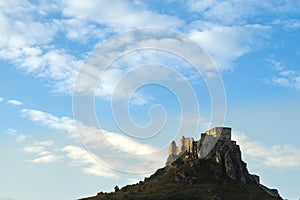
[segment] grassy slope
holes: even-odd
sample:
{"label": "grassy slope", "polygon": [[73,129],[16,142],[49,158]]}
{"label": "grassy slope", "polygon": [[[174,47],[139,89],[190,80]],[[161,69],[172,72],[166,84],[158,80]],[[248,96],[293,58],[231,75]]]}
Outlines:
{"label": "grassy slope", "polygon": [[[126,186],[119,191],[112,193],[100,193],[94,197],[85,198],[84,200],[114,200],[112,199],[124,200],[128,199],[135,200],[158,200],[162,199],[183,200],[187,199],[191,200],[195,199],[208,200],[252,200],[278,200],[282,198],[271,197],[256,184],[252,183],[243,184],[243,183],[229,179],[226,175],[222,175],[219,179],[216,179],[212,170],[216,165],[214,162],[207,160],[198,160],[196,161],[190,162],[177,166],[166,167],[159,170],[149,178],[146,179],[138,184]],[[185,181],[179,182],[174,179],[179,173],[184,173],[187,179],[194,177],[194,182]]]}

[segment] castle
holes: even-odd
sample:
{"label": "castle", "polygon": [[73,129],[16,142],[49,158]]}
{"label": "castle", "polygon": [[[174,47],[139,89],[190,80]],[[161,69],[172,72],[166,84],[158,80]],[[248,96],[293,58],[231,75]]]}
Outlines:
{"label": "castle", "polygon": [[219,171],[217,170],[215,171],[215,175],[218,179],[220,172],[226,173],[227,176],[233,180],[238,180],[244,183],[251,182],[255,182],[256,184],[270,195],[275,197],[279,197],[278,191],[274,189],[270,189],[260,184],[259,176],[251,174],[248,172],[246,163],[242,161],[242,158],[240,149],[236,142],[231,140],[231,128],[225,127],[215,127],[201,134],[201,139],[196,141],[192,138],[181,137],[178,147],[174,141],[170,145],[168,158],[166,163],[167,167],[173,165],[179,159],[183,160],[196,159],[210,159],[216,162],[219,167]]}
{"label": "castle", "polygon": [[201,139],[195,142],[193,138],[185,138],[183,135],[177,148],[175,141],[172,142],[169,149],[168,157],[166,165],[170,164],[178,158],[184,153],[187,152],[192,154],[196,158],[203,158],[208,155],[218,140],[220,140],[226,142],[235,142],[231,140],[231,128],[225,127],[215,127],[201,134]]}

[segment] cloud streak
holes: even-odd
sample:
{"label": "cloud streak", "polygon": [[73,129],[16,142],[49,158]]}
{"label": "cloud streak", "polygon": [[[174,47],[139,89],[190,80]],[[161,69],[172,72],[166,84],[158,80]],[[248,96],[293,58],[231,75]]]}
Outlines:
{"label": "cloud streak", "polygon": [[261,142],[257,141],[252,141],[249,137],[242,133],[238,132],[233,132],[233,139],[237,141],[240,146],[244,156],[246,160],[247,160],[255,166],[262,167],[267,167],[271,168],[275,167],[280,168],[295,168],[300,167],[300,163],[299,159],[300,153],[300,149],[289,145],[274,145],[268,146]]}
{"label": "cloud streak", "polygon": [[10,105],[14,106],[18,106],[23,105],[23,102],[22,102],[18,100],[9,100],[6,102]]}
{"label": "cloud streak", "polygon": [[[108,167],[109,166],[120,169],[125,166],[120,164],[125,164],[134,163],[134,170],[140,171],[145,170],[144,167],[156,169],[157,166],[162,166],[166,160],[162,154],[156,153],[158,149],[151,145],[142,143],[125,135],[87,126],[77,121],[77,128],[81,131],[80,138],[89,148],[89,152],[79,146],[69,145],[65,147],[61,147],[61,152],[65,152],[68,158],[72,160],[80,166],[81,166],[84,173],[95,173],[97,176],[102,174],[102,172],[97,172],[97,170],[107,166],[102,166],[104,161]],[[21,112],[22,116],[32,121],[57,131],[62,131],[67,133],[72,136],[72,138],[78,139],[76,133],[75,120],[67,117],[58,117],[48,113],[37,110],[23,109]],[[24,152],[33,153],[39,155],[44,152],[46,155],[42,155],[41,159],[34,160],[36,162],[51,161],[59,161],[47,155],[55,155],[57,154],[49,149],[53,144],[45,142],[35,142],[34,145],[23,148]],[[86,158],[80,161],[80,155],[84,156]],[[45,151],[53,152],[50,154],[45,153]],[[58,154],[55,158],[60,158]],[[91,157],[87,157],[89,153]],[[100,166],[96,165],[97,162]],[[111,150],[117,150],[112,152]]]}
{"label": "cloud streak", "polygon": [[117,172],[112,169],[106,166],[102,163],[99,163],[95,158],[95,154],[94,156],[86,150],[81,147],[72,145],[71,145],[61,148],[62,153],[63,152],[67,154],[66,155],[70,160],[70,166],[76,167],[80,167],[84,173],[103,177],[113,178],[117,178]]}
{"label": "cloud streak", "polygon": [[31,145],[29,146],[25,146],[23,149],[24,152],[35,155],[34,156],[34,158],[30,160],[27,160],[27,162],[32,163],[41,164],[52,163],[56,163],[60,161],[61,161],[62,157],[61,155],[56,155],[55,149],[54,151],[53,148],[53,142],[51,141],[42,141],[40,142],[35,142]]}
{"label": "cloud streak", "polygon": [[116,178],[117,176],[116,171],[106,166],[102,163],[100,163],[86,150],[80,146],[70,145],[59,147],[56,146],[53,141],[47,140],[45,141],[35,141],[30,145],[26,146],[21,150],[26,153],[33,155],[33,159],[26,160],[27,163],[36,164],[48,164],[57,163],[65,161],[69,162],[69,167],[77,167],[81,169],[83,173],[98,176],[112,178]]}
{"label": "cloud streak", "polygon": [[70,136],[75,137],[76,132],[74,120],[68,117],[62,117],[60,118],[49,113],[38,110],[26,109],[22,109],[21,111],[21,115],[26,118],[30,119],[32,121],[40,124],[47,127],[48,128],[53,129],[59,131],[63,131],[69,134]]}

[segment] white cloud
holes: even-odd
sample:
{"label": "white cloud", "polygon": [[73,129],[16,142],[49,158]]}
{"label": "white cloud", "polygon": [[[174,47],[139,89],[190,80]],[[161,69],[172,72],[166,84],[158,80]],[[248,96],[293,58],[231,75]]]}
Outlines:
{"label": "white cloud", "polygon": [[[208,51],[222,69],[232,69],[233,62],[240,57],[258,48],[260,44],[260,40],[268,30],[268,26],[247,25],[247,19],[256,16],[265,11],[272,12],[296,12],[299,3],[288,1],[278,3],[268,0],[263,2],[256,0],[242,3],[238,0],[221,1],[217,0],[185,1],[189,10],[203,16],[196,19],[202,19],[205,24],[213,24],[214,28],[201,26],[193,27],[188,25],[175,15],[164,14],[149,7],[146,2],[117,0],[112,2],[108,0],[81,2],[69,0],[55,0],[50,3],[46,1],[34,2],[17,0],[13,2],[2,1],[0,5],[1,10],[0,17],[1,28],[0,33],[0,58],[9,60],[22,70],[46,81],[47,85],[53,88],[55,92],[71,93],[76,76],[83,60],[80,56],[84,57],[86,52],[79,56],[74,53],[78,53],[78,49],[73,50],[73,42],[77,43],[92,41],[96,38],[103,40],[112,34],[138,27],[156,27],[181,29],[187,33]],[[296,19],[288,23],[291,30],[299,27],[299,23]],[[72,42],[71,46],[66,45],[60,41]],[[62,17],[56,18],[59,13]]]}
{"label": "white cloud", "polygon": [[7,103],[14,106],[18,106],[23,105],[23,102],[22,102],[18,100],[8,100]]}
{"label": "white cloud", "polygon": [[[28,1],[22,1],[18,0],[12,3],[2,2],[0,5],[1,9],[0,20],[2,26],[0,33],[0,58],[10,60],[19,68],[26,72],[45,80],[48,85],[53,88],[55,92],[71,93],[73,90],[73,85],[78,71],[83,61],[77,57],[67,52],[74,52],[75,49],[61,48],[60,42],[56,43],[55,39],[61,37],[60,32],[66,33],[66,38],[78,42],[86,41],[93,37],[104,39],[109,34],[125,30],[129,28],[150,26],[171,27],[177,27],[182,23],[178,18],[162,14],[158,14],[146,9],[146,6],[141,3],[137,3],[128,1],[116,1],[112,2],[107,0],[101,1],[75,2],[67,0],[61,1],[57,1],[50,3],[43,1],[34,4]],[[62,14],[63,18],[48,18],[52,12],[57,12]]]}
{"label": "white cloud", "polygon": [[[33,121],[52,129],[69,133],[75,136],[75,130],[80,131],[80,139],[99,160],[103,160],[108,165],[119,170],[123,168],[126,170],[127,165],[131,164],[131,170],[136,170],[136,172],[143,172],[146,170],[153,170],[165,163],[165,159],[155,146],[144,144],[132,138],[122,134],[111,132],[105,130],[87,126],[80,122],[77,122],[77,127],[75,127],[75,120],[65,117],[58,117],[48,113],[36,110],[23,109],[21,112],[23,116]],[[38,153],[49,151],[49,147],[53,146],[51,142],[42,142],[38,143],[36,142],[31,146],[25,148],[24,151]],[[72,147],[69,151],[74,152]],[[83,151],[78,150],[81,154]],[[87,168],[85,171],[89,171]]]}
{"label": "white cloud", "polygon": [[18,63],[18,67],[27,73],[43,79],[47,81],[47,84],[51,85],[51,86],[55,92],[72,93],[73,89],[73,85],[75,81],[78,71],[83,61],[77,59],[73,56],[69,54],[64,50],[60,49],[52,49],[44,51],[37,47],[23,47],[20,52],[21,56],[17,57],[14,62]]}
{"label": "white cloud", "polygon": [[4,101],[4,98],[0,97],[0,103]]}
{"label": "white cloud", "polygon": [[146,96],[146,95],[139,92],[136,92],[130,99],[130,104],[134,105],[138,105],[139,106],[144,105],[148,103],[149,103],[149,101],[153,100],[153,97],[149,96],[151,97]]}
{"label": "white cloud", "polygon": [[67,19],[57,20],[57,23],[60,27],[65,33],[65,37],[71,41],[85,44],[89,42],[89,40],[93,39],[97,39],[101,41],[105,39],[109,34],[112,30],[108,27],[103,27],[99,28],[98,25],[92,22],[90,24],[87,20],[83,19],[75,18],[68,17]]}
{"label": "white cloud", "polygon": [[[125,68],[112,68],[105,71],[102,75],[101,79],[99,79],[99,85],[96,91],[96,95],[105,99],[110,99],[114,95],[115,98],[125,100],[130,98],[130,104],[138,105],[142,105],[148,103],[152,99],[151,95],[148,95],[142,92],[137,91],[135,87],[139,85],[141,86],[145,83],[149,83],[152,81],[158,83],[164,82],[165,84],[173,82],[181,82],[174,74],[176,74],[171,70],[171,66],[169,69],[161,67],[159,73],[158,70],[150,67],[137,69],[138,68],[129,68],[123,67]],[[132,96],[130,97],[130,93],[134,92]],[[134,66],[140,66],[138,65],[131,65]]]}
{"label": "white cloud", "polygon": [[269,83],[270,83],[276,86],[285,88],[289,89],[293,89],[299,91],[300,91],[300,71],[292,70],[288,70],[283,62],[272,59],[270,59],[268,60],[271,67],[276,73],[271,79],[267,79],[266,82]]}
{"label": "white cloud", "polygon": [[268,37],[270,26],[254,25],[234,26],[230,26],[208,25],[210,26],[202,30],[198,30],[194,29],[189,34],[190,38],[197,42],[199,44],[207,51],[217,65],[219,69],[224,70],[233,69],[234,65],[234,61],[246,54],[258,50],[262,45],[262,40]]}
{"label": "white cloud", "polygon": [[23,109],[21,111],[22,116],[27,118],[31,120],[47,127],[55,130],[62,131],[66,132],[70,134],[70,136],[75,136],[75,123],[73,119],[66,117],[62,117],[60,118],[53,115],[52,114],[37,110]]}
{"label": "white cloud", "polygon": [[[104,32],[115,32],[134,27],[154,26],[167,27],[178,27],[183,25],[181,21],[177,18],[147,10],[146,5],[138,4],[126,1],[119,1],[112,3],[109,1],[92,1],[80,3],[67,0],[62,2],[61,9],[54,6],[54,10],[60,12],[68,18],[64,19],[55,19],[47,20],[47,23],[42,23],[35,21],[33,16],[38,15],[44,16],[45,15],[35,13],[36,7],[42,7],[43,13],[47,13],[54,4],[47,6],[43,3],[37,5],[33,5],[29,2],[21,3],[12,6],[6,3],[2,5],[5,11],[2,17],[3,24],[6,24],[3,29],[3,38],[9,37],[9,40],[3,39],[3,49],[2,54],[0,51],[0,57],[11,60],[22,70],[37,77],[46,80],[46,84],[53,88],[55,92],[72,93],[75,80],[79,69],[83,61],[76,56],[72,55],[68,51],[49,44],[53,43],[53,38],[57,35],[60,30],[67,33],[67,37],[71,39],[80,38],[80,42],[84,40],[83,38],[92,35],[101,35],[97,29],[99,29]],[[112,94],[115,83],[120,73],[115,70],[110,70],[112,77],[108,76],[103,81],[100,89],[97,94],[103,98],[107,98]],[[20,17],[8,14],[13,8],[21,13],[25,13],[31,17],[24,19]],[[24,24],[28,24],[34,32],[23,34],[24,30]],[[134,101],[137,104],[143,104],[146,98],[139,98]],[[94,83],[93,78],[98,79],[98,77],[88,76],[88,80]],[[19,26],[15,25],[15,21],[19,21]],[[5,41],[14,41],[12,44]],[[77,29],[81,30],[79,36]],[[152,43],[152,41],[144,41]],[[89,83],[85,83],[89,87]],[[46,29],[48,32],[44,33]]]}
{"label": "white cloud", "polygon": [[[98,176],[107,177],[116,177],[116,172],[108,167],[106,167],[103,163],[99,163],[92,155],[83,148],[78,146],[72,146],[72,145],[61,147],[56,147],[53,141],[49,140],[43,141],[34,141],[30,146],[25,146],[22,150],[29,154],[33,154],[33,158],[29,160],[25,160],[29,163],[42,164],[52,163],[56,163],[66,158],[70,159],[70,166],[75,166],[81,168],[83,173],[90,174]],[[36,114],[34,111],[35,120],[39,119],[37,122],[41,122],[41,119],[43,124],[50,128],[53,127],[57,130],[65,131],[66,129],[63,128],[64,123],[63,120],[57,120],[60,121],[51,125],[52,121],[59,118],[52,115],[45,113]],[[45,117],[39,117],[42,115],[48,115]],[[47,119],[52,118],[52,120],[44,120]],[[57,126],[58,123],[61,123],[61,125]],[[68,123],[64,125],[68,126]]]}
{"label": "white cloud", "polygon": [[299,158],[300,154],[300,149],[289,145],[277,145],[267,146],[261,142],[255,141],[251,141],[251,139],[244,134],[237,132],[233,132],[233,139],[237,141],[241,148],[244,157],[251,163],[259,167],[270,167],[289,168],[293,168],[300,167],[300,162]]}
{"label": "white cloud", "polygon": [[160,149],[150,144],[144,144],[140,142],[141,140],[134,139],[125,135],[98,129],[92,127],[88,127],[80,123],[78,123],[77,127],[81,137],[81,141],[88,147],[89,151],[93,153],[97,158],[111,167],[118,170],[133,173],[148,173],[157,169],[158,168],[163,166],[165,162],[165,157],[167,149]]}
{"label": "white cloud", "polygon": [[34,144],[40,146],[49,147],[53,146],[54,142],[53,144],[53,141],[47,140],[46,141],[42,141],[38,142],[39,141],[34,142]]}
{"label": "white cloud", "polygon": [[[138,89],[136,86],[154,82],[172,88],[175,82],[192,82],[196,79],[202,81],[200,77],[207,78],[214,77],[218,72],[206,53],[199,48],[195,43],[176,34],[175,35],[168,32],[166,34],[162,33],[160,29],[152,29],[154,30],[134,34],[130,33],[125,34],[117,38],[113,38],[101,45],[101,48],[95,50],[86,61],[76,82],[76,87],[74,91],[79,94],[94,94],[96,89],[96,95],[108,100],[112,95],[119,99],[127,99],[131,94],[133,89]],[[108,68],[104,69],[103,66],[107,66],[114,58],[119,58]],[[200,68],[200,74],[193,66]],[[132,52],[132,49],[139,49],[141,50]],[[159,63],[159,66],[154,64],[152,63]],[[127,52],[122,56],[122,52]],[[144,93],[140,95],[146,96]],[[188,63],[187,60],[193,64]]]}
{"label": "white cloud", "polygon": [[42,153],[40,152],[44,151],[44,147],[42,146],[27,146],[23,148],[23,151],[29,153]]}
{"label": "white cloud", "polygon": [[25,46],[18,50],[14,49],[13,52],[19,52],[14,58],[11,58],[18,68],[27,73],[35,76],[39,78],[43,78],[54,90],[56,92],[71,93],[73,90],[73,85],[82,61],[77,59],[63,50],[59,49],[43,50],[39,47]]}
{"label": "white cloud", "polygon": [[97,162],[97,161],[93,155],[86,150],[82,148],[83,147],[69,145],[62,148],[61,151],[66,153],[68,158],[71,159],[71,166],[77,166],[81,168],[84,173],[99,176],[113,178],[111,177],[117,178],[116,171],[108,167],[106,167],[103,163]]}
{"label": "white cloud", "polygon": [[61,157],[59,157],[55,155],[48,153],[48,154],[40,156],[30,161],[33,163],[53,163],[57,162],[61,160]]}
{"label": "white cloud", "polygon": [[38,142],[38,141],[33,142],[33,144],[29,146],[25,146],[22,150],[25,152],[29,154],[33,154],[34,156],[34,158],[30,160],[26,160],[28,161],[26,162],[39,164],[44,163],[55,163],[60,161],[63,157],[63,156],[57,154],[56,150],[53,147],[53,141],[46,140],[48,141],[42,141]]}
{"label": "white cloud", "polygon": [[106,139],[114,146],[123,151],[128,152],[134,154],[139,154],[141,155],[146,154],[150,154],[158,150],[154,147],[150,145],[140,143],[131,138],[127,136],[115,133],[102,130],[102,131],[105,135]]}
{"label": "white cloud", "polygon": [[18,68],[39,78],[43,78],[56,92],[67,92],[71,93],[73,89],[74,78],[75,78],[82,61],[67,53],[67,51],[58,47],[60,43],[56,43],[55,46],[51,44],[55,36],[57,36],[59,28],[59,24],[56,19],[53,18],[42,21],[37,19],[46,17],[47,13],[55,11],[58,9],[53,2],[51,3],[41,2],[35,5],[27,1],[21,1],[17,0],[12,3],[2,2],[0,5],[1,9],[0,18],[1,27],[0,34],[0,58],[9,60]]}
{"label": "white cloud", "polygon": [[252,16],[257,14],[257,10],[254,8],[258,7],[262,7],[266,4],[262,3],[258,4],[258,1],[254,0],[254,1],[240,3],[240,1],[234,0],[225,1],[213,0],[204,0],[200,1],[194,0],[189,0],[191,1],[187,1],[187,5],[190,11],[194,12],[202,16],[207,20],[212,21],[222,21],[222,23],[225,23],[230,24],[239,22],[243,20],[246,16],[248,17],[252,17]]}
{"label": "white cloud", "polygon": [[271,83],[276,86],[282,87],[290,89],[295,89],[299,91],[300,89],[300,72],[291,70],[287,70],[289,71],[283,71],[279,73],[278,74],[277,76],[271,79]]}
{"label": "white cloud", "polygon": [[[244,25],[247,23],[236,23],[238,19],[255,15],[261,8],[268,9],[275,5],[270,1],[262,3],[256,0],[242,4],[236,0],[225,2],[215,0],[195,1],[187,1],[188,7],[194,12],[203,13],[205,24],[212,24],[208,26],[186,26],[179,18],[170,15],[157,13],[149,8],[146,3],[125,1],[118,0],[113,2],[106,0],[101,1],[93,0],[86,2],[76,2],[69,0],[57,1],[50,3],[43,1],[35,5],[27,1],[18,0],[11,4],[7,2],[0,4],[3,11],[0,15],[0,19],[2,26],[0,33],[0,58],[11,60],[16,66],[26,72],[45,80],[47,85],[53,88],[55,92],[69,93],[73,92],[73,85],[83,60],[71,53],[74,51],[67,46],[63,48],[55,39],[61,37],[61,33],[65,34],[68,40],[76,40],[75,42],[85,42],[94,37],[104,39],[109,35],[136,27],[148,27],[181,28],[208,51],[221,69],[232,69],[234,60],[259,48],[261,39],[263,39],[269,27],[256,25]],[[62,14],[63,18],[50,18],[42,22],[38,19],[50,16],[50,12],[57,12]],[[103,84],[103,94],[113,87],[109,84]],[[224,25],[224,19],[233,23]],[[286,3],[277,7],[290,5]],[[222,21],[216,22],[216,18]]]}
{"label": "white cloud", "polygon": [[0,16],[0,20],[2,27],[0,31],[0,58],[13,60],[21,56],[25,56],[26,54],[24,51],[22,55],[23,47],[33,47],[36,45],[40,45],[47,44],[52,41],[52,39],[56,33],[57,29],[56,25],[50,21],[44,21],[43,23],[38,20],[35,20],[35,17],[39,15],[37,6],[34,5],[27,1],[17,0],[13,2],[2,1],[0,5],[1,11]]}
{"label": "white cloud", "polygon": [[138,4],[133,3],[135,2],[117,0],[115,1],[103,0],[101,1],[93,0],[86,2],[75,2],[71,0],[63,0],[64,8],[62,13],[65,15],[72,18],[95,22],[102,25],[107,26],[117,32],[132,28],[141,27],[165,27],[163,28],[178,27],[182,23],[180,19],[167,15],[162,14],[158,14],[152,11],[146,9],[145,6]]}

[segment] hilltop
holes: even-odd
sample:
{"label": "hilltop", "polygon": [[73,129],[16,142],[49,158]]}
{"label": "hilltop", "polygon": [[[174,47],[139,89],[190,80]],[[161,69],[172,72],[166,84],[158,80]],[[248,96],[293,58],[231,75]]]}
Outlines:
{"label": "hilltop", "polygon": [[209,200],[230,200],[234,199],[253,200],[282,200],[277,190],[268,188],[260,184],[259,180],[259,176],[250,174],[247,169],[246,163],[242,161],[241,151],[236,142],[231,140],[231,129],[224,127],[217,127],[201,134],[201,139],[195,142],[193,138],[182,138],[178,146],[173,141],[170,146],[168,158],[165,167],[158,170],[148,178],[136,184],[126,186],[120,189],[116,188],[116,192],[107,193],[99,192],[96,196],[82,199],[83,200],[110,200],[114,199],[149,200],[169,199],[176,200],[194,199]]}

